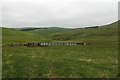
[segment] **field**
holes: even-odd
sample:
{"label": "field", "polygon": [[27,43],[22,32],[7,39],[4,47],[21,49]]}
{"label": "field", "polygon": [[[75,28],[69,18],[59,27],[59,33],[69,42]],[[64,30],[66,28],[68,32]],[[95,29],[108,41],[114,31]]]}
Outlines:
{"label": "field", "polygon": [[[3,28],[3,50],[2,54],[3,60],[3,68],[2,77],[5,78],[108,78],[117,77],[118,75],[118,31],[117,22],[114,23],[109,25],[106,25],[99,28],[78,29],[62,29],[58,28],[57,31],[53,27],[50,31],[49,28],[46,32],[46,29],[41,31],[41,29],[32,30],[26,31],[22,31],[19,29],[13,29]],[[67,46],[60,46],[40,47],[26,47],[22,46],[14,47],[10,47],[6,44],[11,43],[17,43],[22,42],[20,43],[29,42],[53,42],[56,41],[77,41],[89,43],[92,45]]]}

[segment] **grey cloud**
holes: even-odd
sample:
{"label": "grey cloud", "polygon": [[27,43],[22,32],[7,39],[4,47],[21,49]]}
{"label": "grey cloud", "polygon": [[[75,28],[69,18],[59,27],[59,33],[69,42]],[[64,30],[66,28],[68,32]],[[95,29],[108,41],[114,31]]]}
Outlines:
{"label": "grey cloud", "polygon": [[24,0],[18,0],[18,2],[14,0],[11,0],[11,2],[7,0],[5,0],[3,3],[3,14],[2,18],[3,22],[3,26],[14,27],[32,26],[55,26],[72,27],[82,27],[87,26],[102,25],[110,23],[117,20],[117,12],[118,14],[117,0],[114,2],[110,2],[106,0],[105,2],[100,2],[97,0],[93,2],[86,2],[89,0],[87,0],[84,2],[83,2],[80,0],[43,0],[29,0],[22,1]]}

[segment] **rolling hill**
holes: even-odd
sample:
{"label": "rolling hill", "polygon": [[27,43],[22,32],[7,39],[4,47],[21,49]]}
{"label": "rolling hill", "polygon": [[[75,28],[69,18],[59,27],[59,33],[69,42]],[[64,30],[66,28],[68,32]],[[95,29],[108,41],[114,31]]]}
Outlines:
{"label": "rolling hill", "polygon": [[49,34],[60,32],[65,32],[71,30],[66,28],[52,27],[48,28],[50,27],[46,28],[23,28],[19,30],[23,31],[33,33],[45,36]]}
{"label": "rolling hill", "polygon": [[64,32],[53,33],[48,35],[47,36],[54,40],[58,40],[62,41],[63,40],[68,40],[66,41],[71,40],[83,41],[92,42],[100,42],[101,43],[102,42],[117,41],[118,35],[118,22],[116,22],[111,24],[103,26],[102,26],[98,28],[94,28],[80,29],[76,29]]}
{"label": "rolling hill", "polygon": [[36,42],[37,40],[37,42],[41,41],[45,41],[49,40],[45,38],[44,37],[36,34],[29,33],[21,31],[11,28],[2,28],[2,35],[3,39],[2,37],[3,41],[3,45],[5,43],[20,42]]}
{"label": "rolling hill", "polygon": [[34,34],[35,34],[46,37],[47,38],[48,38],[53,41],[83,41],[91,43],[95,43],[98,42],[96,43],[100,42],[99,43],[103,42],[107,43],[105,42],[116,42],[118,37],[118,22],[114,22],[114,23],[98,27],[94,27],[80,28],[71,29],[65,28],[54,27],[46,28],[36,28],[26,29],[22,29],[20,30],[24,32],[28,32]]}
{"label": "rolling hill", "polygon": [[40,29],[30,29],[26,31],[26,30],[17,29],[3,28],[2,30],[3,34],[3,44],[6,44],[16,42],[22,42],[20,43],[29,42],[40,42],[45,41],[43,42],[52,41],[81,41],[89,43],[92,45],[67,46],[60,46],[40,47],[35,47],[15,46],[12,47],[8,46],[3,46],[2,49],[2,78],[28,78],[29,76],[29,79],[34,78],[115,78],[119,76],[118,71],[118,33],[118,26],[117,22],[111,24],[99,27],[100,28],[87,28],[79,29],[81,28],[75,29],[54,28]]}
{"label": "rolling hill", "polygon": [[79,28],[72,29],[64,28],[55,27],[45,28],[23,28],[19,29],[9,28],[3,28],[3,42],[29,42],[27,41],[32,42],[30,41],[34,42],[38,42],[45,41],[43,42],[56,41],[78,41],[90,43],[114,43],[118,42],[118,22],[114,22],[114,23],[107,25],[101,26],[96,28],[96,27]]}

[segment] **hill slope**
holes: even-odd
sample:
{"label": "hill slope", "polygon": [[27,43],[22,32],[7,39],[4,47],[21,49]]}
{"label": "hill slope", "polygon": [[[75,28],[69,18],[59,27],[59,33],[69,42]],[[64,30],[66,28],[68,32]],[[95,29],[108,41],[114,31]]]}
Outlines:
{"label": "hill slope", "polygon": [[7,43],[16,42],[30,42],[43,41],[47,40],[47,39],[39,35],[34,34],[21,31],[15,29],[7,28],[2,28],[2,31],[3,43]]}
{"label": "hill slope", "polygon": [[52,27],[48,28],[24,28],[20,30],[23,31],[37,34],[45,36],[49,34],[60,32],[64,32],[69,31],[69,29],[56,27]]}
{"label": "hill slope", "polygon": [[111,41],[114,42],[112,41],[116,42],[117,41],[118,33],[118,22],[113,23],[108,25],[102,26],[98,28],[94,28],[80,29],[76,29],[64,32],[53,33],[48,35],[47,36],[54,40],[58,40],[62,41],[66,40],[64,41],[71,41],[71,40],[75,41],[79,41],[94,42],[107,42]]}
{"label": "hill slope", "polygon": [[107,25],[102,26],[98,28],[81,28],[75,29],[59,28],[55,27],[47,28],[42,28],[20,29],[21,30],[11,29],[3,28],[3,37],[4,41],[9,42],[24,42],[33,41],[31,42],[40,41],[46,41],[44,42],[49,41],[81,41],[91,43],[107,43],[105,42],[112,43],[110,42],[115,43],[117,42],[118,34],[118,22],[117,22]]}
{"label": "hill slope", "polygon": [[[28,42],[33,41],[31,42],[40,41],[45,41],[49,40],[54,41],[84,41],[92,43],[94,43],[97,45],[88,45],[82,46],[84,45],[76,46],[61,46],[41,47],[29,47],[19,46],[15,47],[5,46],[2,47],[2,74],[2,78],[53,78],[115,78],[119,76],[118,71],[118,45],[113,43],[118,42],[117,41],[117,32],[118,30],[117,23],[113,23],[113,24],[103,26],[99,28],[76,29],[69,30],[61,32],[49,32],[49,34],[45,34],[45,36],[41,36],[44,34],[33,33],[35,32],[31,33],[24,31],[19,31],[19,30],[3,28],[3,43],[20,42]],[[107,44],[106,46],[106,43],[111,43],[113,44]],[[96,43],[100,43],[101,44],[96,44]]]}

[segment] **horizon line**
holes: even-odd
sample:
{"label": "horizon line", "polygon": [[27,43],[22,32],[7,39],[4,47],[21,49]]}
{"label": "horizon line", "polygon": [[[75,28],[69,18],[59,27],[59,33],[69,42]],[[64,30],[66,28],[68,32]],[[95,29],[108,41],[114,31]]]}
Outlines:
{"label": "horizon line", "polygon": [[4,26],[0,26],[0,27],[5,28],[66,28],[71,29],[82,28],[91,27],[100,26],[98,27],[102,26],[109,25],[114,23],[120,21],[120,20],[118,20],[116,21],[102,25],[95,25],[89,26],[77,27],[73,27],[61,26],[26,26],[16,27]]}

